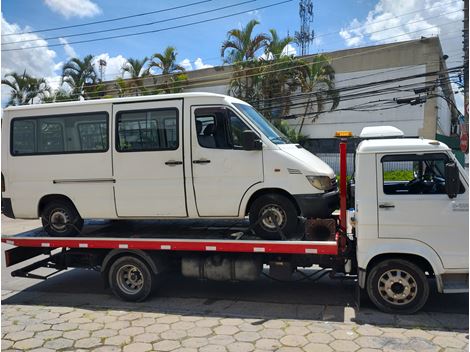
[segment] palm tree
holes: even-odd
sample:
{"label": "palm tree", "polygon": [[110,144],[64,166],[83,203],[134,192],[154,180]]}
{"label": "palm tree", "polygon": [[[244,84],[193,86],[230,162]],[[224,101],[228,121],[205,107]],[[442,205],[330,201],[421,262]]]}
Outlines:
{"label": "palm tree", "polygon": [[95,85],[98,81],[97,74],[93,62],[94,57],[91,55],[87,55],[81,60],[78,58],[71,58],[68,62],[64,64],[62,74],[62,82],[69,86],[71,91],[71,95],[73,98],[88,97],[85,88],[86,86]]}
{"label": "palm tree", "polygon": [[294,42],[296,40],[292,37],[288,36],[281,39],[275,29],[270,29],[271,38],[268,38],[267,43],[265,47],[265,54],[267,59],[269,60],[281,58],[281,56],[286,56],[284,50],[289,44]]}
{"label": "palm tree", "polygon": [[1,80],[1,83],[11,88],[10,97],[7,103],[7,106],[14,105],[21,105],[32,104],[35,98],[38,98],[42,100],[50,94],[50,88],[44,78],[37,79],[29,75],[25,72],[21,75],[14,72],[6,75],[5,79]]}
{"label": "palm tree", "polygon": [[151,61],[149,65],[149,69],[155,67],[161,70],[161,74],[164,75],[175,73],[180,73],[185,71],[184,67],[176,63],[176,59],[177,53],[176,48],[172,46],[168,46],[163,53],[156,53],[151,57]]}
{"label": "palm tree", "polygon": [[[291,101],[290,96],[298,87],[297,81],[295,80],[296,74],[295,68],[303,63],[293,57],[293,55],[285,55],[284,51],[288,44],[293,42],[294,38],[288,36],[284,38],[280,38],[275,29],[270,29],[271,38],[269,38],[266,45],[264,58],[260,58],[263,64],[262,77],[262,86],[263,104],[260,104],[264,107],[265,115],[269,118],[278,119],[289,114]],[[274,104],[275,108],[270,107]]]}
{"label": "palm tree", "polygon": [[125,72],[130,75],[130,79],[128,83],[123,82],[121,81],[117,82],[118,88],[123,94],[133,88],[133,95],[138,95],[147,93],[144,87],[144,77],[150,76],[149,68],[145,67],[150,59],[146,57],[141,60],[137,59],[129,58],[126,63],[124,63],[121,69],[124,76]]}
{"label": "palm tree", "polygon": [[330,62],[327,56],[321,54],[314,57],[311,63],[306,64],[299,68],[299,73],[297,79],[302,93],[308,93],[306,102],[305,103],[305,109],[299,129],[299,134],[302,129],[305,119],[309,115],[313,115],[313,121],[315,121],[323,110],[325,106],[329,106],[330,111],[336,109],[340,101],[340,96],[338,91],[335,87],[335,71]]}
{"label": "palm tree", "polygon": [[[226,63],[234,63],[242,61],[247,61],[255,59],[256,52],[266,46],[269,37],[263,33],[255,35],[252,39],[253,28],[260,23],[256,20],[250,20],[246,26],[241,29],[233,29],[228,31],[226,40],[222,43],[221,52],[221,56]],[[226,55],[226,50],[229,50],[228,55]]]}
{"label": "palm tree", "polygon": [[70,94],[65,90],[63,88],[59,88],[50,94],[46,97],[45,96],[42,100],[43,103],[50,103],[67,101],[71,100]]}

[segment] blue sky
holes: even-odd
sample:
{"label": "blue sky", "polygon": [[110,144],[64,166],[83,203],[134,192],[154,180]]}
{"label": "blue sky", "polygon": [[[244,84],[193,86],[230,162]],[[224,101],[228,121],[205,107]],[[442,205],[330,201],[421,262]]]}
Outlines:
{"label": "blue sky", "polygon": [[[229,29],[238,28],[254,18],[261,22],[254,32],[265,32],[274,27],[280,35],[292,34],[299,29],[298,0],[261,10],[242,14],[219,20],[196,25],[152,34],[73,45],[73,41],[110,35],[157,29],[252,9],[282,1],[278,0],[258,0],[239,6],[194,17],[139,28],[66,39],[66,35],[161,20],[243,2],[240,0],[213,0],[201,4],[167,12],[102,24],[33,34],[14,35],[2,38],[3,42],[36,39],[42,39],[34,43],[46,47],[14,51],[2,51],[2,76],[13,71],[21,72],[25,69],[32,75],[46,77],[54,87],[58,85],[62,64],[71,56],[82,57],[89,54],[108,60],[106,79],[114,79],[119,73],[121,64],[129,57],[139,58],[163,51],[166,46],[173,45],[178,49],[178,62],[183,62],[189,69],[221,64],[220,47]],[[410,39],[440,34],[444,52],[450,56],[449,66],[461,63],[461,38],[462,0],[314,0],[314,18],[313,25],[317,38],[310,49],[310,53],[322,52]],[[26,31],[86,23],[193,3],[198,0],[169,1],[63,0],[2,0],[2,34],[19,33]],[[52,36],[63,36],[62,42],[69,41],[70,45],[53,47],[59,40],[43,40]],[[32,46],[31,42],[2,45],[2,49]],[[2,102],[6,93],[2,89]]]}
{"label": "blue sky", "polygon": [[[72,45],[77,55],[82,56],[90,53],[96,55],[106,52],[111,56],[138,57],[148,56],[156,52],[162,51],[167,45],[175,45],[180,59],[188,58],[192,61],[201,57],[204,63],[215,65],[220,63],[220,46],[230,28],[236,28],[254,18],[258,19],[261,23],[257,29],[262,32],[267,32],[271,28],[276,28],[280,34],[286,35],[288,31],[292,34],[299,28],[298,1],[291,1],[289,3],[216,21],[168,31],[127,38],[122,38],[90,43]],[[82,18],[76,16],[66,17],[62,14],[54,11],[42,1],[16,0],[3,0],[2,5],[3,16],[10,23],[17,23],[22,29],[26,26],[36,29],[65,26],[118,17],[125,15],[158,10],[195,2],[191,0],[179,1],[117,1],[105,0],[96,2],[101,10],[99,14]],[[365,17],[375,1],[352,1],[336,0],[328,1],[322,0],[314,2],[315,17],[313,26],[317,33],[338,32],[339,28],[347,26],[354,17]],[[228,0],[220,1],[214,0],[209,2],[160,14],[154,14],[110,23],[45,33],[41,33],[42,36],[55,36],[136,24],[175,17],[181,15],[207,10],[241,2],[237,0]],[[276,2],[271,0],[258,0],[244,5],[195,17],[159,24],[152,26],[115,32],[117,34],[162,28],[170,25],[187,23],[193,21],[252,9]],[[344,47],[344,40],[337,34],[328,37],[328,42],[312,46],[312,49],[323,50],[334,50]],[[55,47],[59,61],[67,58],[63,49]],[[90,35],[82,38],[92,38],[102,35]],[[49,43],[59,42],[56,40]]]}

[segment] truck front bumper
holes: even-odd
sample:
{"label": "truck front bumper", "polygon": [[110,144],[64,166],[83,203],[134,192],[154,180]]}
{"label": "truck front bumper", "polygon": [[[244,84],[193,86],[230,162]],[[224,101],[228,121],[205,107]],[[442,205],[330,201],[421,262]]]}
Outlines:
{"label": "truck front bumper", "polygon": [[323,218],[327,217],[331,215],[333,211],[339,208],[339,190],[318,194],[307,194],[293,195],[301,211],[302,216],[309,218]]}

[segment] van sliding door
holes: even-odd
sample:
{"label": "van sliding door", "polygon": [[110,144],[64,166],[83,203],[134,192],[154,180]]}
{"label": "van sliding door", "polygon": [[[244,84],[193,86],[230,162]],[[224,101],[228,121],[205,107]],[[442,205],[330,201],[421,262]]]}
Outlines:
{"label": "van sliding door", "polygon": [[182,124],[183,104],[182,100],[169,100],[149,102],[118,104],[113,104],[114,126],[114,136],[113,165],[115,182],[114,189],[117,214],[121,217],[187,217],[185,197]]}

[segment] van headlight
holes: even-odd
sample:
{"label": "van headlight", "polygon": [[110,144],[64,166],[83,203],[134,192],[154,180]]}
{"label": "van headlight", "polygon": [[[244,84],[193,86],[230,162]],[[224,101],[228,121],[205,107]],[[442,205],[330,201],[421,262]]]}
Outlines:
{"label": "van headlight", "polygon": [[327,190],[331,188],[332,187],[332,183],[330,177],[326,176],[306,176],[311,185],[316,188],[320,190]]}

